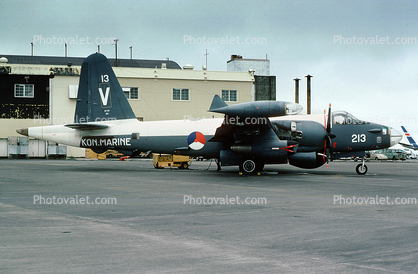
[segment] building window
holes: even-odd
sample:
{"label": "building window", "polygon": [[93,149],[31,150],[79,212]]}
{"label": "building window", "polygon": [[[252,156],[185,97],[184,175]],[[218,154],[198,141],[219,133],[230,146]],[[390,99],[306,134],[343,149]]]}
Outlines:
{"label": "building window", "polygon": [[127,99],[139,99],[139,95],[138,88],[136,87],[133,87],[129,88],[122,88],[125,95]]}
{"label": "building window", "polygon": [[235,102],[237,101],[237,90],[222,90],[222,98],[224,101],[228,101]]}
{"label": "building window", "polygon": [[34,85],[32,84],[15,84],[14,96],[16,97],[33,98],[34,98]]}
{"label": "building window", "polygon": [[172,100],[179,101],[188,101],[189,99],[189,89],[173,89],[172,96]]}

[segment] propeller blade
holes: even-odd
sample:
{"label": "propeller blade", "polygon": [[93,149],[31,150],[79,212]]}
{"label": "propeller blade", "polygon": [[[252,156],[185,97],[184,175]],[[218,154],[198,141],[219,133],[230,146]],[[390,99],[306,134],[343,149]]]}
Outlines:
{"label": "propeller blade", "polygon": [[331,104],[329,104],[328,116],[326,129],[328,134],[331,132]]}
{"label": "propeller blade", "polygon": [[330,155],[331,153],[331,139],[336,137],[335,134],[331,133],[331,104],[329,104],[328,115],[327,119],[325,119],[325,109],[324,112],[324,125],[326,133],[324,144],[324,147],[323,160],[325,164],[325,156],[326,158],[327,167],[328,167]]}

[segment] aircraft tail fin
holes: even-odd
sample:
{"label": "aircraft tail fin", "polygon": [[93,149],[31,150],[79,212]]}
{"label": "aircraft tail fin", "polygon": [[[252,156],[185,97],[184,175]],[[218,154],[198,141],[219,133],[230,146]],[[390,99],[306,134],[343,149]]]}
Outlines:
{"label": "aircraft tail fin", "polygon": [[121,87],[109,62],[103,54],[95,53],[87,57],[82,64],[74,121],[75,124],[84,123],[124,119],[132,119],[136,117]]}
{"label": "aircraft tail fin", "polygon": [[225,101],[220,98],[219,95],[215,95],[214,97],[211,105],[209,111],[213,111],[213,110],[228,106],[225,102]]}
{"label": "aircraft tail fin", "polygon": [[411,147],[416,150],[418,149],[418,145],[417,144],[413,138],[408,132],[404,126],[401,126],[402,130],[403,130],[404,134],[407,139]]}

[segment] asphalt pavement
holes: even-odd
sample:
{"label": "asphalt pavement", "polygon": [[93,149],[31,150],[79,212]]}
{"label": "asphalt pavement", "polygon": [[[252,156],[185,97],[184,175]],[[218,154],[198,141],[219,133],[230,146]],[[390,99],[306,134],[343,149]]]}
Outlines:
{"label": "asphalt pavement", "polygon": [[210,272],[255,273],[418,273],[418,187],[417,182],[418,162],[410,160],[403,162],[369,162],[367,176],[356,175],[354,162],[331,162],[329,168],[306,170],[286,165],[267,166],[261,175],[239,175],[237,167],[229,167],[217,172],[215,163],[194,161],[189,170],[167,169],[154,169],[151,160],[126,161],[106,160],[0,160],[0,273],[206,273]]}

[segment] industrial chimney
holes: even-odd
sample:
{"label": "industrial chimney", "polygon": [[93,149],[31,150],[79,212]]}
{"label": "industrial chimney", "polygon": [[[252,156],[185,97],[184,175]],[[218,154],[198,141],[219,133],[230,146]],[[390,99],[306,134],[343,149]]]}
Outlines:
{"label": "industrial chimney", "polygon": [[311,78],[314,77],[308,74],[309,75],[305,76],[307,79],[307,113],[308,115],[311,114]]}
{"label": "industrial chimney", "polygon": [[299,101],[299,83],[300,79],[298,78],[296,78],[294,79],[295,83],[295,103],[297,103],[298,105]]}

